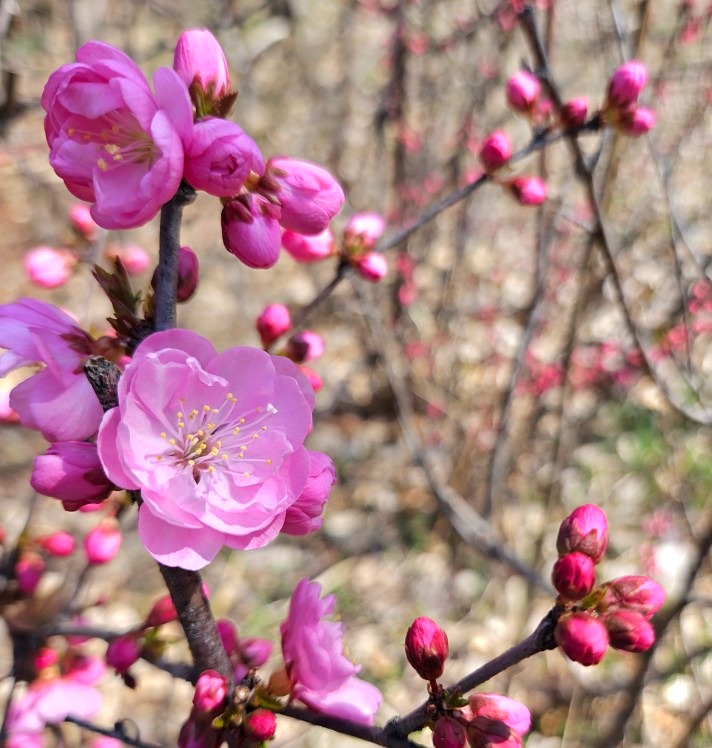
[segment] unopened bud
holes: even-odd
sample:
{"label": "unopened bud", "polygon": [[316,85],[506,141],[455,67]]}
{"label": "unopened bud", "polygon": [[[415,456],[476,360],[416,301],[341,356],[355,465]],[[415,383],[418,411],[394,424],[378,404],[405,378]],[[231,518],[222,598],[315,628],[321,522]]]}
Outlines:
{"label": "unopened bud", "polygon": [[562,616],[557,623],[554,632],[554,638],[561,649],[568,658],[585,666],[597,664],[603,659],[609,642],[606,626],[598,619],[584,612],[579,612]]}
{"label": "unopened bud", "polygon": [[169,595],[165,595],[157,600],[153,605],[145,621],[145,627],[156,627],[172,621],[177,620],[177,612],[173,602]]}
{"label": "unopened bud", "polygon": [[489,135],[484,141],[479,152],[479,157],[482,164],[487,172],[492,172],[498,169],[508,162],[512,155],[512,146],[508,135],[504,131],[498,130]]}
{"label": "unopened bud", "polygon": [[620,109],[626,108],[636,103],[639,95],[646,84],[648,79],[648,73],[645,64],[635,60],[631,60],[617,69],[610,79],[608,89],[608,104]]}
{"label": "unopened bud", "polygon": [[244,727],[247,737],[254,742],[270,741],[274,738],[276,731],[276,718],[273,712],[266,709],[260,708],[248,714],[244,721]]}
{"label": "unopened bud", "polygon": [[257,330],[262,341],[263,345],[267,346],[291,328],[291,317],[288,308],[282,304],[269,304],[263,311],[257,319],[256,324]]}
{"label": "unopened bud", "polygon": [[634,611],[649,620],[662,606],[666,597],[665,592],[661,585],[646,576],[640,575],[632,575],[617,578],[608,583],[606,593],[603,602],[608,607],[625,608]]}
{"label": "unopened bud", "polygon": [[595,581],[595,564],[589,556],[578,552],[563,554],[554,565],[552,573],[552,583],[561,596],[570,601],[580,600],[592,591]]}
{"label": "unopened bud", "polygon": [[84,548],[88,562],[95,565],[107,563],[115,557],[121,545],[122,538],[117,521],[112,518],[107,520],[89,532],[85,538],[84,543]]}
{"label": "unopened bud", "polygon": [[586,121],[588,110],[588,103],[586,99],[582,97],[578,97],[566,103],[561,107],[560,114],[563,126],[567,129],[577,129],[584,125]]}
{"label": "unopened bud", "polygon": [[655,641],[655,632],[649,621],[634,610],[618,609],[605,614],[602,619],[608,632],[610,645],[617,649],[632,652],[643,652],[648,650]]}
{"label": "unopened bud", "polygon": [[533,75],[527,71],[520,71],[508,80],[506,87],[506,95],[508,103],[514,110],[524,112],[531,111],[539,95],[541,87],[538,79]]}
{"label": "unopened bud", "polygon": [[377,282],[381,280],[387,275],[388,269],[387,261],[382,253],[375,251],[371,251],[360,257],[355,261],[355,266],[356,270],[362,278],[371,282]]}
{"label": "unopened bud", "polygon": [[608,542],[608,528],[605,514],[598,506],[591,504],[586,504],[575,509],[561,524],[557,539],[557,549],[560,556],[574,551],[582,553],[588,556],[597,564],[604,555]]}
{"label": "unopened bud", "polygon": [[106,653],[106,662],[115,669],[118,674],[125,674],[128,670],[139,658],[141,651],[141,646],[135,637],[130,635],[115,637],[109,644]]}
{"label": "unopened bud", "polygon": [[418,617],[411,625],[407,632],[405,640],[406,658],[421,678],[430,681],[434,681],[443,675],[445,661],[449,653],[448,639],[446,633],[431,619],[427,617]]}
{"label": "unopened bud", "polygon": [[545,201],[548,195],[547,183],[537,177],[533,177],[523,176],[510,180],[507,184],[512,193],[520,204],[530,206],[534,206],[539,205]]}
{"label": "unopened bud", "polygon": [[446,715],[439,718],[435,724],[432,738],[434,748],[464,748],[466,741],[466,735],[464,726],[454,718]]}

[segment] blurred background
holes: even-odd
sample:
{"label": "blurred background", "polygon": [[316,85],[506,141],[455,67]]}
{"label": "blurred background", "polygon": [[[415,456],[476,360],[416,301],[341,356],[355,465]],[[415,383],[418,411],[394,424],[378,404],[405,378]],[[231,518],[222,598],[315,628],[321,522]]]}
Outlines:
{"label": "blurred background", "polygon": [[[591,113],[603,105],[608,77],[627,58],[646,62],[651,79],[640,100],[657,111],[657,123],[650,136],[632,140],[609,131],[581,135],[625,301],[624,311],[602,251],[599,223],[565,140],[514,165],[514,174],[540,174],[547,182],[550,198],[539,208],[521,206],[498,185],[488,184],[388,251],[389,276],[377,285],[349,275],[304,323],[325,337],[326,353],[311,365],[323,380],[310,447],[331,454],[340,474],[319,533],[306,538],[282,538],[261,551],[221,555],[205,572],[216,615],[233,619],[242,635],[277,639],[287,600],[299,578],[310,575],[336,596],[350,656],[385,694],[379,724],[422,703],[426,690],[403,658],[403,637],[414,616],[430,615],[447,631],[452,651],[444,681],[453,682],[529,634],[554,602],[547,585],[559,522],[579,503],[596,503],[608,512],[611,542],[598,579],[645,572],[662,583],[669,596],[662,639],[651,657],[613,652],[595,669],[569,664],[557,650],[538,656],[484,686],[525,702],[535,719],[527,746],[709,746],[712,742],[711,579],[709,561],[712,395],[712,288],[708,276],[712,250],[711,10],[702,0],[555,0],[537,3],[536,18],[562,98],[587,97]],[[354,211],[376,211],[387,217],[387,238],[479,173],[477,154],[483,138],[497,127],[506,130],[518,150],[532,138],[528,120],[506,108],[506,79],[536,61],[517,21],[515,0],[230,0],[222,2],[75,0],[1,1],[0,56],[4,94],[0,108],[0,303],[27,296],[49,300],[75,313],[83,325],[102,335],[110,309],[90,275],[90,264],[136,244],[157,258],[157,221],[133,232],[103,234],[90,248],[80,242],[67,220],[72,198],[49,167],[39,98],[47,77],[89,39],[107,40],[130,54],[148,74],[171,62],[175,41],[183,28],[209,27],[223,44],[239,94],[233,117],[268,156],[289,155],[325,165],[343,184],[348,202],[333,224],[336,237]],[[250,271],[221,246],[219,200],[203,194],[185,213],[182,241],[198,253],[201,269],[199,291],[179,311],[179,323],[211,338],[219,350],[235,344],[260,345],[253,322],[266,303],[286,303],[295,314],[334,277],[335,264],[298,265],[286,252],[272,271]],[[122,631],[139,622],[162,591],[159,573],[135,537],[135,512],[126,512],[122,553],[84,579],[81,596],[105,602],[86,613],[91,623]],[[141,739],[171,746],[190,708],[191,688],[140,662],[133,692],[107,673],[102,724],[129,717]],[[0,430],[0,521],[9,540],[25,527],[33,495],[27,481],[33,457],[47,448],[40,435],[3,423]],[[24,254],[39,245],[70,249],[80,260],[67,283],[51,292],[34,286],[23,269]],[[81,536],[97,523],[97,514],[66,514],[55,500],[39,498],[29,523],[32,534],[67,528]],[[280,718],[276,746],[335,746],[359,742]],[[84,563],[78,558],[54,562],[47,584],[70,584]],[[89,736],[68,726],[66,746],[91,745]],[[187,659],[177,628],[167,659]],[[0,648],[0,672],[10,671],[8,641]],[[132,279],[137,291],[149,284],[151,268]],[[0,380],[5,392],[19,379]]]}

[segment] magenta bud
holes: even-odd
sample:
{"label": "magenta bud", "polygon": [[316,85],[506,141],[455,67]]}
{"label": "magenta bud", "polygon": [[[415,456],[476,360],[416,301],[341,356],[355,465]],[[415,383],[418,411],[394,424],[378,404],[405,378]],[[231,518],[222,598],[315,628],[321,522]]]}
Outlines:
{"label": "magenta bud", "polygon": [[39,246],[27,252],[24,257],[23,263],[26,274],[30,281],[41,288],[50,289],[56,288],[67,282],[72,273],[72,269],[76,263],[76,258],[71,252],[47,246]]}
{"label": "magenta bud", "polygon": [[534,206],[539,205],[547,199],[548,193],[548,189],[545,181],[537,177],[523,176],[510,180],[507,184],[512,193],[521,205]]}
{"label": "magenta bud", "polygon": [[71,206],[69,210],[69,218],[73,227],[82,237],[88,241],[92,241],[96,239],[98,235],[99,227],[92,218],[89,205],[77,203]]}
{"label": "magenta bud", "polygon": [[285,351],[286,355],[296,363],[300,364],[317,359],[323,355],[325,345],[322,336],[315,332],[310,330],[303,330],[291,336],[287,343]]}
{"label": "magenta bud", "polygon": [[217,710],[224,705],[227,697],[228,689],[228,684],[226,678],[215,670],[210,669],[202,672],[197,680],[193,699],[193,703],[196,710],[201,713],[206,714]]}
{"label": "magenta bud", "polygon": [[37,539],[38,544],[53,556],[60,557],[64,557],[68,556],[73,552],[75,545],[75,538],[67,532],[59,531]]}
{"label": "magenta bud", "polygon": [[357,256],[373,250],[378,240],[383,234],[385,226],[385,220],[379,213],[361,212],[351,216],[344,229],[343,248],[346,254]]}
{"label": "magenta bud", "polygon": [[581,127],[585,124],[588,112],[588,103],[586,99],[582,97],[578,97],[566,103],[561,107],[560,114],[563,126],[567,129],[577,129]]}
{"label": "magenta bud", "polygon": [[54,666],[59,660],[59,655],[57,651],[50,647],[41,647],[35,654],[33,660],[34,667],[38,672]]}
{"label": "magenta bud", "polygon": [[648,73],[645,64],[635,60],[631,60],[617,69],[610,79],[608,89],[608,103],[614,107],[622,109],[629,107],[637,102],[638,96],[648,81]]}
{"label": "magenta bud", "polygon": [[180,36],[175,50],[173,68],[189,89],[194,82],[209,99],[220,98],[230,93],[231,86],[227,62],[221,46],[211,32],[206,29],[191,29],[183,32]]}
{"label": "magenta bud", "polygon": [[531,716],[529,710],[521,703],[508,697],[495,693],[476,693],[470,698],[469,705],[471,717],[467,725],[467,733],[468,741],[471,746],[488,746],[493,745],[512,747],[522,745],[521,736],[531,728]]}
{"label": "magenta bud", "polygon": [[136,276],[145,272],[151,264],[151,259],[147,251],[139,245],[132,244],[121,246],[112,246],[107,249],[105,254],[109,260],[114,261],[118,259],[128,274],[132,276]]}
{"label": "magenta bud", "polygon": [[666,597],[665,592],[661,585],[644,575],[632,575],[620,577],[609,582],[607,586],[606,594],[603,601],[605,605],[611,608],[625,608],[634,611],[649,620],[662,606]]}
{"label": "magenta bud", "polygon": [[141,646],[134,636],[128,635],[124,635],[115,638],[109,643],[106,654],[106,662],[120,674],[125,674],[128,670],[139,658],[141,651]]}
{"label": "magenta bud", "polygon": [[165,595],[157,600],[153,605],[144,623],[145,627],[157,627],[178,619],[177,612],[173,602],[169,595]]}
{"label": "magenta bud", "polygon": [[199,264],[197,255],[190,247],[182,246],[179,251],[178,266],[178,282],[176,299],[178,303],[183,303],[190,299],[194,293],[197,287],[199,278]]}
{"label": "magenta bud", "polygon": [[608,542],[608,528],[605,514],[598,506],[591,504],[586,504],[575,509],[561,524],[557,539],[557,549],[560,556],[574,551],[582,553],[588,556],[597,564],[604,555]]}
{"label": "magenta bud", "polygon": [[557,623],[554,632],[555,639],[560,648],[568,658],[585,666],[597,664],[603,659],[609,642],[608,633],[605,625],[598,619],[585,612],[578,612],[562,616]]}
{"label": "magenta bud", "polygon": [[240,653],[242,661],[250,668],[256,668],[260,667],[266,663],[270,656],[272,651],[272,643],[268,640],[253,637],[241,640],[240,645]]}
{"label": "magenta bud", "polygon": [[466,741],[466,735],[464,726],[455,719],[446,715],[438,719],[433,728],[433,734],[432,739],[434,748],[464,748]]}
{"label": "magenta bud", "polygon": [[88,533],[84,540],[84,547],[87,559],[90,564],[95,565],[107,563],[115,557],[121,545],[122,539],[118,524],[115,519],[109,518]]}
{"label": "magenta bud", "polygon": [[276,731],[276,718],[273,712],[263,708],[259,708],[247,715],[243,723],[246,735],[251,740],[255,742],[269,741],[274,738]]}
{"label": "magenta bud", "polygon": [[45,564],[42,558],[37,554],[33,552],[25,552],[21,554],[14,567],[14,571],[15,577],[19,591],[24,595],[31,596],[36,590],[43,575],[45,568]]}
{"label": "magenta bud", "polygon": [[655,643],[655,633],[653,627],[647,619],[634,610],[618,609],[605,614],[602,619],[608,632],[610,645],[617,649],[632,652],[645,652]]}
{"label": "magenta bud", "polygon": [[541,87],[538,79],[533,75],[527,71],[520,71],[509,79],[506,85],[506,93],[507,101],[512,109],[524,112],[531,111],[539,95]]}
{"label": "magenta bud", "polygon": [[262,312],[257,319],[256,326],[262,342],[264,346],[268,346],[275,340],[291,328],[291,317],[288,308],[282,304],[269,304]]}
{"label": "magenta bud", "polygon": [[217,630],[224,648],[229,657],[233,657],[239,653],[239,640],[237,628],[233,622],[228,619],[218,619],[216,623]]}
{"label": "magenta bud", "polygon": [[327,226],[326,230],[314,235],[306,235],[287,230],[282,233],[282,246],[297,262],[306,263],[315,262],[326,258],[334,253],[334,239],[332,229]]}
{"label": "magenta bud", "polygon": [[656,120],[656,115],[654,111],[650,109],[642,107],[634,107],[632,110],[626,111],[620,115],[616,122],[616,126],[620,132],[631,137],[638,137],[650,131],[654,125]]}
{"label": "magenta bud", "polygon": [[552,573],[552,583],[561,596],[567,600],[573,601],[582,599],[592,590],[595,583],[595,564],[589,556],[578,552],[566,553],[558,559],[554,565]]}
{"label": "magenta bud", "polygon": [[405,648],[408,661],[421,678],[430,681],[435,681],[443,674],[445,661],[448,657],[449,649],[447,634],[429,617],[419,617],[412,623],[407,632],[405,640]]}
{"label": "magenta bud", "polygon": [[479,156],[481,163],[487,172],[494,172],[508,162],[512,155],[512,146],[508,135],[504,131],[498,130],[486,137],[480,149]]}
{"label": "magenta bud", "polygon": [[387,261],[382,253],[375,251],[370,251],[355,260],[355,266],[356,270],[362,278],[371,282],[377,282],[381,280],[387,275],[388,269]]}

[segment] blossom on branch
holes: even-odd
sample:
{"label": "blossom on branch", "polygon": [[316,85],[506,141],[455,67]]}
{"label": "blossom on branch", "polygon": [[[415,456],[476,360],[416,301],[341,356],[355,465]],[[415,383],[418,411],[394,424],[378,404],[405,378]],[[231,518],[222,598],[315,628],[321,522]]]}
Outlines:
{"label": "blossom on branch", "polygon": [[303,443],[311,428],[314,397],[311,386],[291,361],[250,347],[236,347],[218,354],[208,340],[188,330],[175,329],[150,335],[137,349],[118,384],[118,406],[106,413],[98,435],[99,454],[108,477],[123,488],[141,490],[143,502],[139,510],[139,534],[148,551],[163,564],[197,570],[211,561],[223,545],[237,550],[264,547],[281,531],[289,508],[298,500],[310,477],[310,455]]}

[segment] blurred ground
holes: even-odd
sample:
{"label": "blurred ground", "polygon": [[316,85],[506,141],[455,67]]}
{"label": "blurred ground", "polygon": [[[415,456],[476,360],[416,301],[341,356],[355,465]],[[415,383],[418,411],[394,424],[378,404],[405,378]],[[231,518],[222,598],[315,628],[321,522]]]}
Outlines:
{"label": "blurred ground", "polygon": [[[385,694],[380,723],[421,703],[426,691],[403,663],[402,638],[413,617],[427,613],[447,629],[453,654],[445,679],[451,683],[528,634],[553,603],[521,577],[466,545],[449,524],[402,438],[392,385],[399,382],[411,393],[409,423],[442,484],[452,487],[488,519],[500,542],[547,579],[554,558],[558,522],[576,505],[593,501],[607,509],[612,545],[599,577],[646,572],[662,582],[674,602],[709,516],[712,447],[709,430],[681,417],[636,362],[636,351],[593,239],[591,213],[563,142],[517,167],[519,172],[546,174],[550,196],[542,211],[521,206],[491,184],[416,233],[406,245],[389,253],[392,276],[378,287],[348,278],[307,322],[327,339],[327,353],[314,367],[324,380],[311,447],[330,453],[341,477],[328,506],[323,530],[312,538],[280,541],[261,551],[221,556],[205,573],[217,614],[235,620],[242,634],[276,639],[286,600],[300,577],[309,575],[337,594],[350,654]],[[149,72],[171,61],[176,36],[187,26],[210,26],[226,50],[240,93],[234,117],[268,155],[286,154],[323,163],[339,177],[349,198],[337,228],[356,210],[375,210],[388,216],[392,230],[406,224],[477,171],[477,144],[493,128],[506,128],[518,149],[528,143],[528,124],[505,108],[504,82],[532,57],[522,34],[510,26],[509,3],[446,0],[379,3],[320,0],[273,2],[46,2],[23,2],[2,47],[3,70],[16,73],[16,111],[4,114],[0,144],[0,260],[3,265],[2,304],[25,294],[57,302],[100,331],[109,310],[86,270],[52,294],[32,287],[23,274],[21,257],[33,245],[72,242],[65,213],[72,200],[48,166],[39,96],[49,72],[72,58],[76,45],[93,37],[121,46]],[[607,78],[625,56],[644,59],[652,79],[643,97],[659,117],[649,141],[587,135],[585,152],[598,155],[597,181],[629,306],[675,398],[706,413],[712,403],[707,316],[712,213],[707,185],[712,157],[710,18],[701,3],[558,0],[538,21],[549,32],[550,60],[565,97],[588,96],[592,109],[602,103]],[[217,347],[258,343],[253,320],[266,303],[281,301],[298,310],[332,278],[333,266],[299,266],[286,255],[269,273],[247,270],[221,247],[218,202],[203,195],[186,213],[183,238],[201,257],[201,284],[197,295],[180,310],[180,323],[213,339]],[[665,634],[621,746],[710,745],[710,578],[707,562],[683,613]],[[640,658],[612,653],[598,668],[582,669],[551,651],[486,685],[527,703],[535,720],[528,747],[595,746],[614,721]],[[135,669],[139,687],[132,693],[107,675],[104,724],[129,715],[143,739],[171,746],[189,707],[190,689],[145,665]],[[135,539],[129,517],[121,557],[89,578],[85,599],[111,595],[92,622],[119,630],[140,620],[162,588],[155,567]],[[0,446],[0,517],[9,538],[21,531],[31,496],[27,480],[32,457],[46,447],[37,435],[3,425]],[[281,719],[276,746],[350,746],[348,739]],[[84,533],[96,517],[68,515],[45,499],[33,519],[33,533],[68,527]],[[107,242],[138,242],[156,256],[157,226],[156,221],[128,236],[109,236]],[[0,670],[11,667],[5,649]],[[185,657],[179,644],[168,656]]]}

